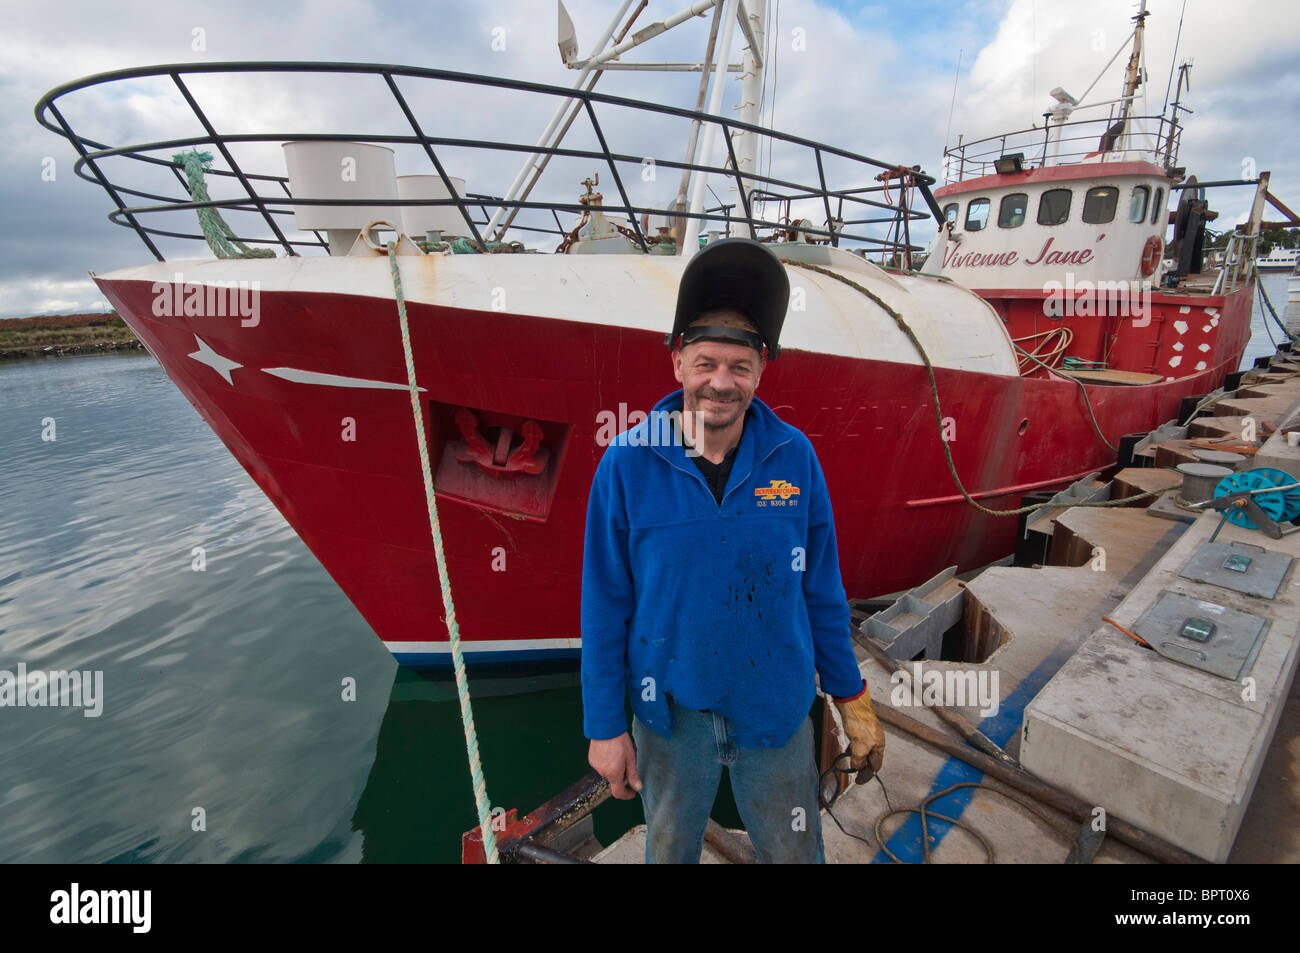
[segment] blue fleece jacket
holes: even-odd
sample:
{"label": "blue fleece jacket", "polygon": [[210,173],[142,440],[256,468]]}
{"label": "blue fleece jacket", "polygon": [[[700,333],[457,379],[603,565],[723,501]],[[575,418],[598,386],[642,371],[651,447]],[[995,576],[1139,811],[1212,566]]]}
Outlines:
{"label": "blue fleece jacket", "polygon": [[756,396],[752,401],[720,506],[685,447],[664,439],[663,415],[683,409],[681,389],[659,401],[649,419],[623,433],[604,453],[592,482],[586,522],[581,611],[584,734],[591,739],[612,739],[627,730],[623,693],[630,691],[636,717],[662,736],[672,736],[667,694],[685,708],[716,711],[731,720],[739,747],[783,747],[803,722],[815,694],[814,670],[827,694],[843,698],[859,694],[863,684],[851,645],[849,612],[840,573],[831,505],[824,476],[810,442],[800,431],[782,421]]}

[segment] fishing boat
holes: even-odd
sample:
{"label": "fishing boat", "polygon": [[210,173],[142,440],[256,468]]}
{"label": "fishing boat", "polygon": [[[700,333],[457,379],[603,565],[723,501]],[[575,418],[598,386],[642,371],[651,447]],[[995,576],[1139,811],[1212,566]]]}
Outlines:
{"label": "fishing boat", "polygon": [[[642,7],[624,0],[585,60],[561,5],[559,44],[563,65],[579,74],[570,87],[394,65],[293,62],[174,64],[101,73],[54,89],[37,104],[37,121],[73,145],[77,173],[109,194],[112,221],[134,230],[156,261],[95,276],[96,285],[309,547],[401,664],[447,666],[451,656],[409,388],[414,378],[461,638],[470,664],[576,655],[586,497],[603,448],[675,387],[665,346],[678,280],[690,252],[725,234],[765,240],[786,263],[793,292],[778,355],[765,369],[758,397],[813,441],[834,502],[843,581],[850,597],[898,592],[950,566],[981,567],[1013,550],[1017,521],[986,510],[1015,508],[1027,492],[1055,490],[1114,464],[1121,436],[1148,431],[1237,370],[1247,338],[1260,208],[1234,235],[1224,268],[1199,272],[1206,195],[1178,165],[1179,108],[1149,129],[1132,113],[1133,63],[1119,112],[1083,155],[1074,149],[1083,124],[1063,114],[1040,131],[1042,151],[969,143],[947,153],[954,179],[943,187],[918,168],[762,126],[763,76],[775,51],[760,0],[702,0],[629,36]],[[700,73],[694,110],[607,95],[592,88],[606,70],[638,67]],[[629,63],[623,56],[661,33],[711,13],[707,51],[698,63]],[[100,120],[140,89],[168,97],[184,120],[159,135]],[[312,95],[329,87],[364,105],[365,131],[274,124],[345,107],[320,95],[309,109],[285,110],[289,89]],[[445,122],[450,102],[475,119],[506,117],[495,136],[454,135]],[[517,119],[552,111],[551,122],[534,144],[516,141]],[[723,76],[742,74],[740,119],[723,115]],[[395,271],[409,325],[412,362],[405,361]],[[1182,197],[1166,262],[1167,197]],[[929,273],[912,267],[933,233]],[[523,164],[507,189],[501,159]],[[1139,56],[1145,12],[1138,17],[1133,57]]]}

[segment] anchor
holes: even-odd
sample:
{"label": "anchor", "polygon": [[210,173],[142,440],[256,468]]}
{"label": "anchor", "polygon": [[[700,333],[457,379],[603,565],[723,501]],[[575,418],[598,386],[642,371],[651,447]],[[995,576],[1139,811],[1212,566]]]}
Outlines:
{"label": "anchor", "polygon": [[533,420],[526,421],[520,429],[523,439],[521,445],[511,450],[515,432],[510,427],[501,427],[493,447],[479,431],[477,417],[469,408],[461,407],[455,414],[455,421],[466,444],[454,452],[458,462],[476,464],[479,468],[495,477],[514,473],[541,474],[549,461],[549,450],[540,446],[543,436],[542,427]]}

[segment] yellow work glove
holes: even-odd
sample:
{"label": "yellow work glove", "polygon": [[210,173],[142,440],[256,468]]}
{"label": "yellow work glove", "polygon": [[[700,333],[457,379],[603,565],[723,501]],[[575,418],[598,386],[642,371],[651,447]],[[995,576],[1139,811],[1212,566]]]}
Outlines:
{"label": "yellow work glove", "polygon": [[851,699],[833,699],[849,739],[849,751],[851,758],[851,770],[859,772],[856,780],[863,784],[882,767],[885,744],[885,733],[874,711],[868,689],[864,680],[861,694]]}

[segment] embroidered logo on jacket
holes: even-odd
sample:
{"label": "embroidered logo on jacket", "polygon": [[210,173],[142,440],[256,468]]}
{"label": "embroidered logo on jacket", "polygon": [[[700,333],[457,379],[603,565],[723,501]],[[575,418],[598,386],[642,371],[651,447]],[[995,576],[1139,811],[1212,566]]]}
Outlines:
{"label": "embroidered logo on jacket", "polygon": [[[782,480],[771,480],[769,486],[755,488],[756,506],[765,506],[769,505],[779,506],[784,505],[791,497],[800,495],[800,489],[788,481]],[[797,505],[797,501],[791,505]]]}

